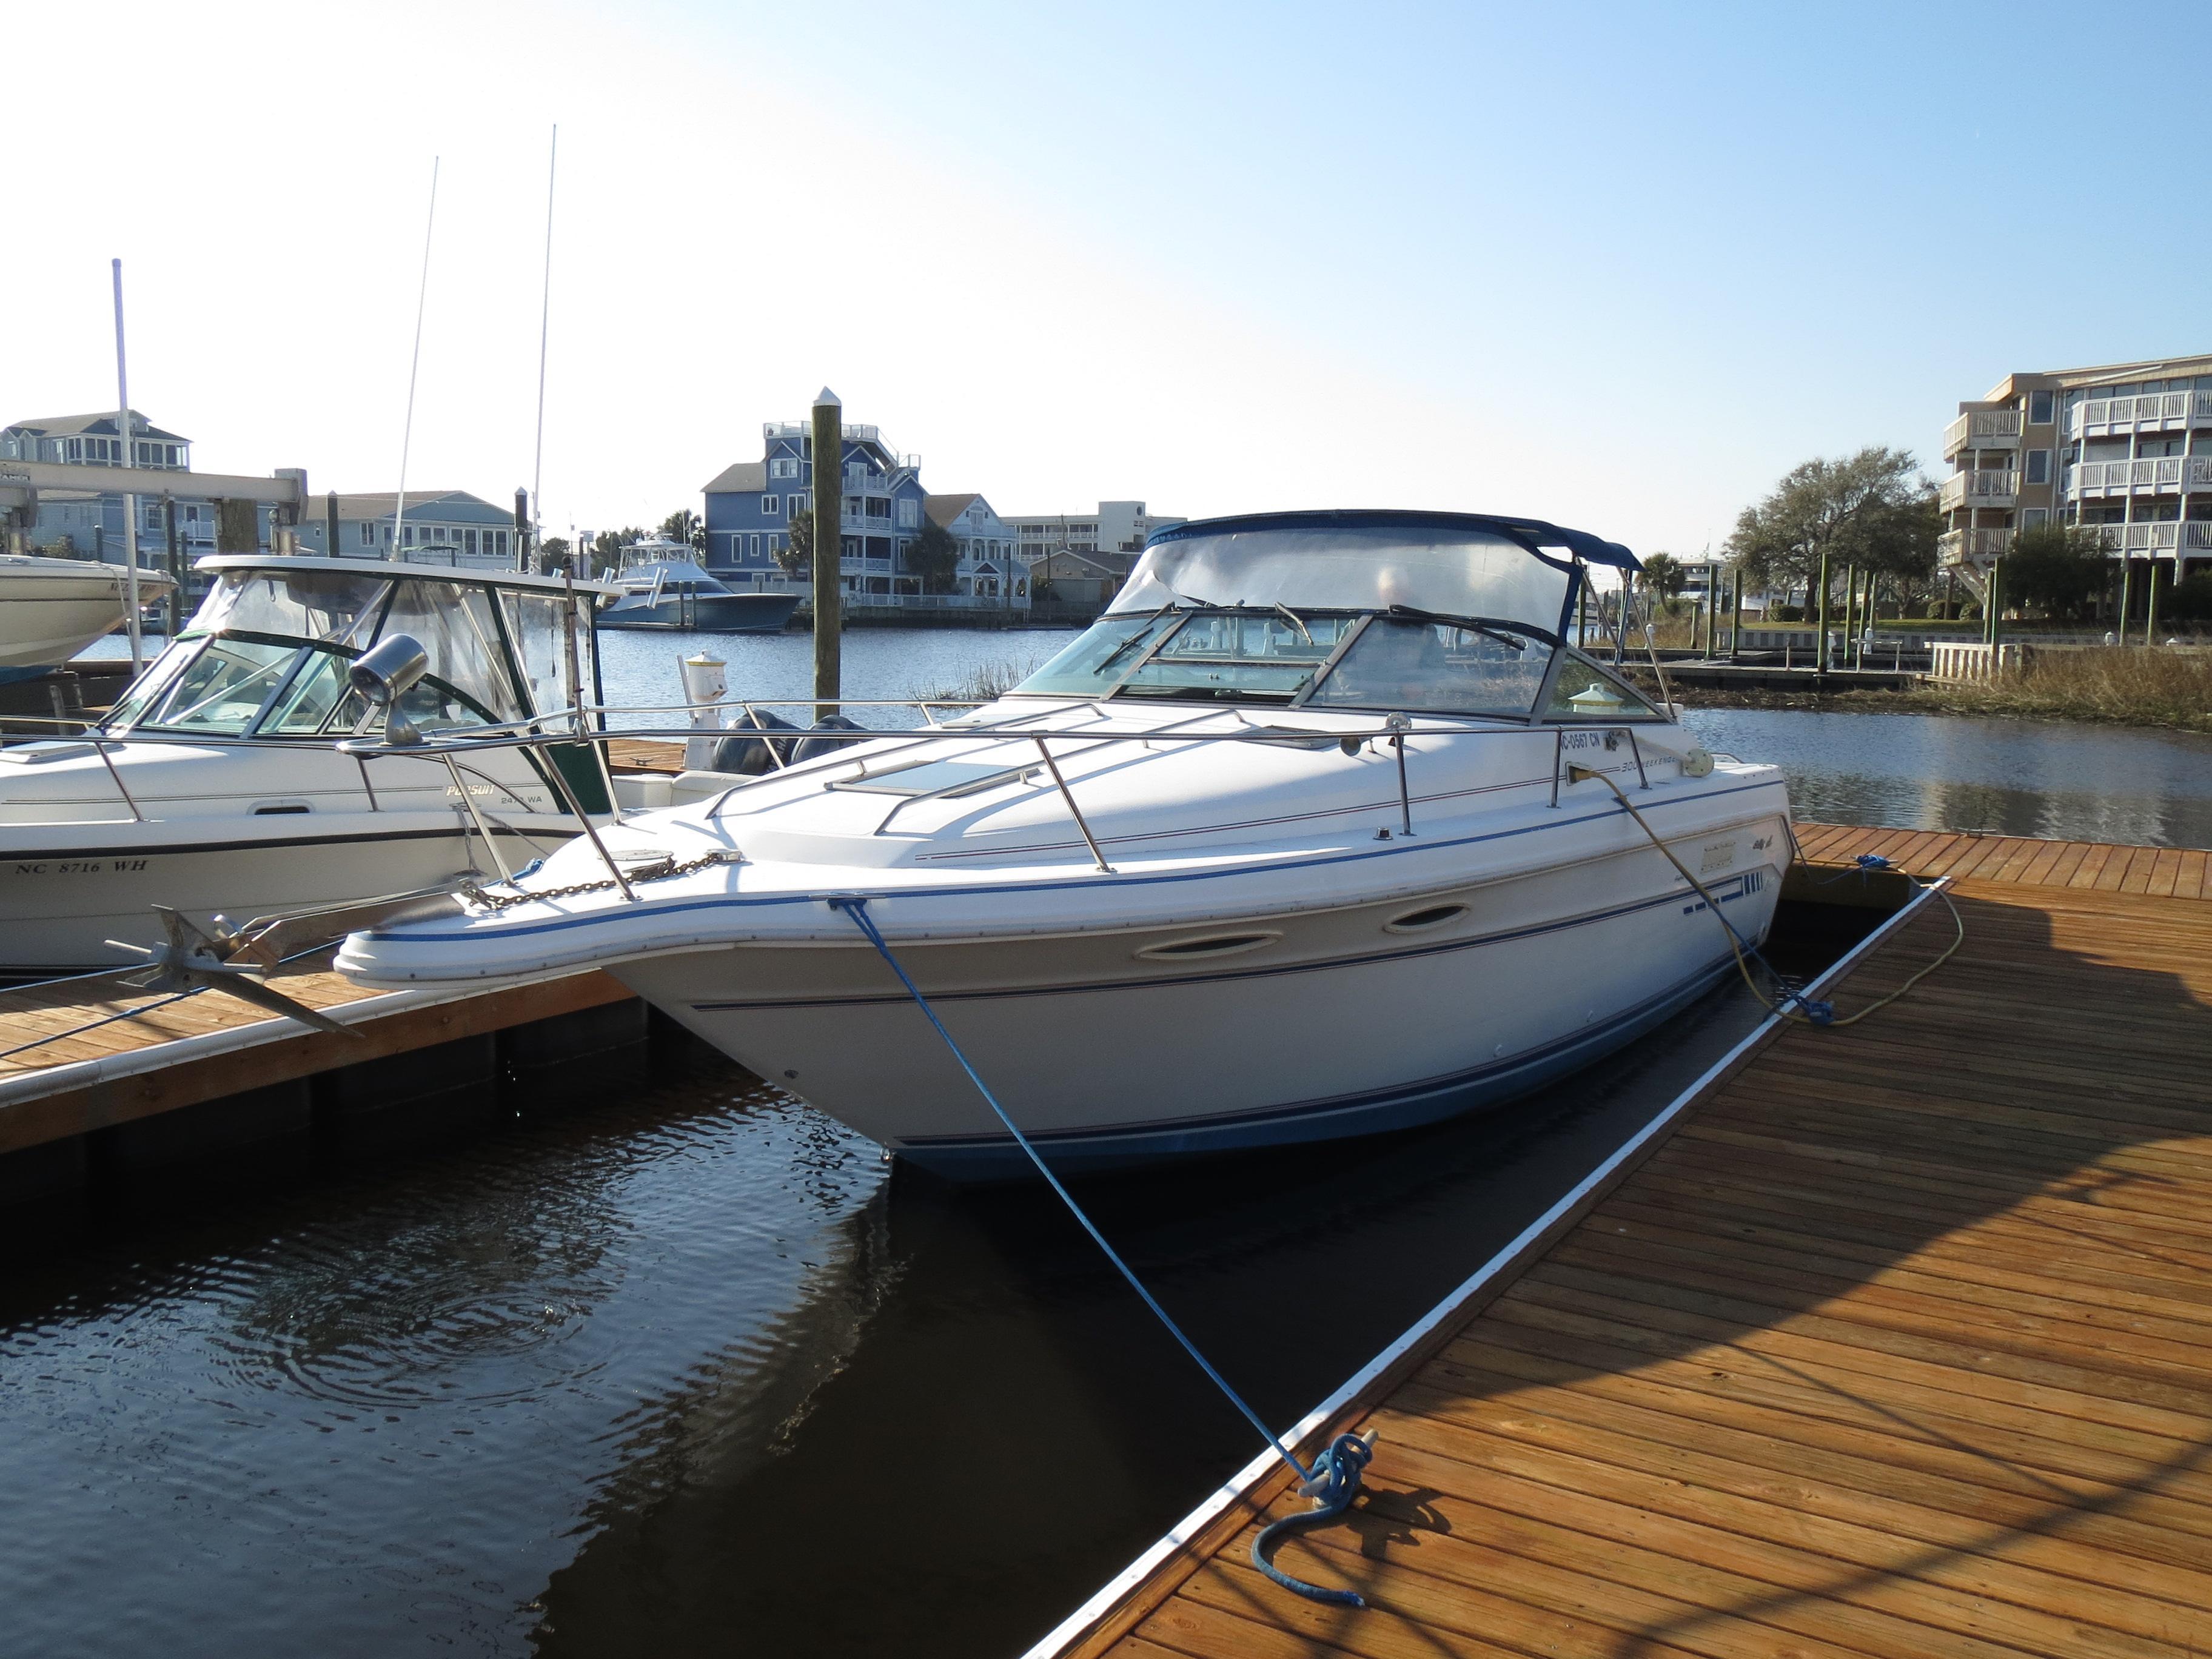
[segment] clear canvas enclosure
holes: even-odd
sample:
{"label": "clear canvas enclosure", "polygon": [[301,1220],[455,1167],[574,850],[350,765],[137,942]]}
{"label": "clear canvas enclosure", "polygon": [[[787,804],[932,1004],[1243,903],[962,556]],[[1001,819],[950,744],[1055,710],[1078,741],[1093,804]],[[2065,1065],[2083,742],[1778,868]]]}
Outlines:
{"label": "clear canvas enclosure", "polygon": [[1455,526],[1389,523],[1274,527],[1194,534],[1158,541],[1147,550],[1109,614],[1148,611],[1178,603],[1212,606],[1364,611],[1404,607],[1442,616],[1510,622],[1554,634],[1561,625],[1575,574],[1569,559],[1547,556],[1497,532]]}

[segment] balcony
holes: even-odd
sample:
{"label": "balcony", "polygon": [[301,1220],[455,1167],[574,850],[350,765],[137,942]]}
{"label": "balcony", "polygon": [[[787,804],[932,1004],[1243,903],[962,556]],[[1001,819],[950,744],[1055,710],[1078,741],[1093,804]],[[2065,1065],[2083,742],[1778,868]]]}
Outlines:
{"label": "balcony", "polygon": [[1948,461],[1966,450],[2017,448],[2021,440],[2024,416],[2015,410],[1973,410],[1960,415],[1945,429],[1942,453]]}
{"label": "balcony", "polygon": [[2005,554],[2014,532],[2007,527],[1948,532],[1937,538],[1938,562],[1944,566],[1954,566],[1969,562],[1987,562]]}
{"label": "balcony", "polygon": [[2153,557],[2179,553],[2192,556],[2212,554],[2212,522],[2168,520],[2146,523],[2087,526],[2084,528],[2100,533],[2107,551],[2117,556]]}
{"label": "balcony", "polygon": [[2179,431],[2192,427],[2212,426],[2212,391],[2201,390],[2119,398],[2088,399],[2067,410],[2063,434],[2069,441],[2089,437],[2130,435],[2140,432]]}
{"label": "balcony", "polygon": [[2062,470],[2062,492],[2068,500],[2080,501],[2212,489],[2212,454],[2085,463]]}
{"label": "balcony", "polygon": [[1967,507],[2011,508],[2017,501],[2019,473],[2009,471],[1957,471],[1943,480],[1939,494],[1939,507],[1946,512]]}

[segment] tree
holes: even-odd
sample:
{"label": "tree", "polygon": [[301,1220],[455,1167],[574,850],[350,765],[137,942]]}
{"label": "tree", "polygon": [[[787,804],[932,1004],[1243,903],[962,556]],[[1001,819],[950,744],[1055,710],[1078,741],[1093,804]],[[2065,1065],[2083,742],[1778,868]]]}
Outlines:
{"label": "tree", "polygon": [[703,553],[707,546],[707,533],[703,520],[688,508],[680,508],[667,516],[659,527],[659,533],[666,538],[685,544]]}
{"label": "tree", "polygon": [[2002,562],[2002,602],[2040,609],[2052,617],[2078,614],[2100,594],[2108,579],[2110,562],[2097,530],[2076,525],[2048,523],[2019,532],[2013,538]]}
{"label": "tree", "polygon": [[787,534],[784,544],[774,548],[774,558],[787,577],[798,577],[810,569],[813,556],[813,515],[811,510],[793,510],[789,516]]}
{"label": "tree", "polygon": [[1642,579],[1649,592],[1656,594],[1671,611],[1687,583],[1688,573],[1681,560],[1670,554],[1662,551],[1651,554],[1643,561]]}
{"label": "tree", "polygon": [[594,538],[592,547],[593,573],[601,576],[620,569],[623,550],[644,538],[642,529],[633,526],[618,531],[603,531]]}
{"label": "tree", "polygon": [[540,544],[538,553],[541,570],[550,572],[564,568],[571,558],[572,548],[570,542],[565,538],[556,537],[548,538]]}
{"label": "tree", "polygon": [[1782,589],[1816,584],[1822,554],[1828,556],[1832,569],[1849,562],[1882,568],[1893,562],[1900,571],[1913,565],[1924,538],[1927,567],[1932,570],[1935,526],[1931,492],[1907,453],[1874,445],[1840,459],[1814,459],[1790,470],[1760,503],[1743,510],[1724,550],[1753,583]]}
{"label": "tree", "polygon": [[960,554],[957,539],[942,526],[933,521],[927,522],[908,548],[907,569],[919,578],[923,593],[948,593],[954,591]]}

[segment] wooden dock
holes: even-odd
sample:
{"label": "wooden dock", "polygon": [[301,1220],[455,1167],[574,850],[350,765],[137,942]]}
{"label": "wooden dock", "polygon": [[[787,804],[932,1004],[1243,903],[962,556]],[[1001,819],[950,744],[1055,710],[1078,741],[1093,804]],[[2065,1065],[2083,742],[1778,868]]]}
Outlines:
{"label": "wooden dock", "polygon": [[351,1036],[315,1031],[216,992],[182,997],[117,991],[106,984],[87,994],[66,986],[0,995],[0,1154],[239,1093],[544,1019],[580,1013],[629,1000],[630,991],[596,970],[497,986],[372,992],[331,971],[305,969],[273,976],[272,987],[348,1025]]}
{"label": "wooden dock", "polygon": [[[1923,875],[1950,874],[1966,932],[1960,953],[1904,1000],[1852,1028],[1781,1027],[1734,1054],[1595,1177],[1308,1420],[1310,1450],[1346,1425],[1381,1430],[1365,1498],[1349,1516],[1284,1542],[1275,1558],[1287,1571],[1365,1595],[1364,1611],[1314,1604],[1267,1582],[1249,1560],[1258,1525],[1304,1506],[1261,1459],[1032,1651],[1129,1659],[1583,1656],[2137,1659],[2212,1651],[2212,918],[2205,853],[1801,825],[1808,857],[1839,866],[1874,851]],[[1954,936],[1942,905],[1925,902],[1846,965],[1833,997],[1844,1013],[1895,986]]]}

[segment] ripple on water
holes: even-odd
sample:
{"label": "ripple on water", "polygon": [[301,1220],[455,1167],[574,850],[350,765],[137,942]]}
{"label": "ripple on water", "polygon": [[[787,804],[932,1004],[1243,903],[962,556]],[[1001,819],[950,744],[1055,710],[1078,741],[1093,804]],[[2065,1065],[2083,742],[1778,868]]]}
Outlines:
{"label": "ripple on water", "polygon": [[[729,1124],[719,1114],[613,1138],[585,1161],[488,1164],[478,1170],[471,1204],[458,1209],[446,1194],[402,1192],[343,1231],[318,1229],[288,1241],[248,1273],[210,1277],[200,1288],[227,1307],[227,1330],[216,1341],[230,1378],[252,1388],[362,1409],[401,1409],[433,1404],[490,1405],[527,1400],[584,1382],[609,1363],[606,1344],[592,1334],[591,1315],[619,1288],[629,1268],[619,1244],[635,1223],[627,1212],[623,1186],[659,1166],[726,1153]],[[732,1105],[774,1103],[766,1092]]]}

